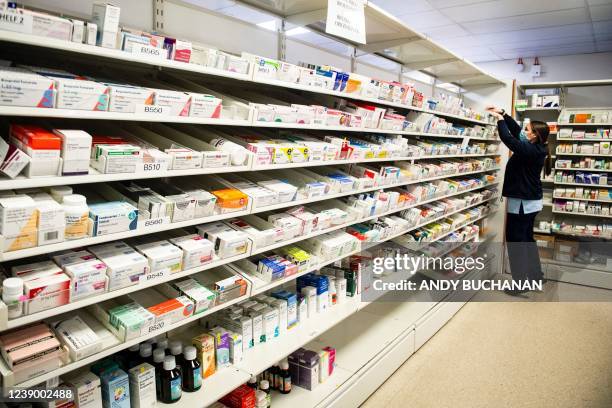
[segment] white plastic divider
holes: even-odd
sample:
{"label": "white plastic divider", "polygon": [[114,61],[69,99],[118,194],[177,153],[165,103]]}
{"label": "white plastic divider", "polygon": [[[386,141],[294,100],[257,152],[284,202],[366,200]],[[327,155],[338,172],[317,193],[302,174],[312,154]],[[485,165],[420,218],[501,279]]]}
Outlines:
{"label": "white plastic divider", "polygon": [[585,153],[570,153],[556,152],[556,156],[584,156],[603,157],[611,157],[611,154],[605,154]]}
{"label": "white plastic divider", "polygon": [[318,236],[326,233],[335,231],[355,224],[364,222],[435,201],[481,189],[498,184],[495,182],[458,192],[436,197],[405,206],[394,208],[382,213],[349,222],[288,240],[283,241],[269,246],[258,248],[251,242],[245,253],[224,259],[217,258],[208,264],[145,281],[132,286],[90,297],[47,310],[13,319],[0,319],[0,330],[11,329],[74,310],[80,309],[90,305],[167,282],[189,276],[193,274],[237,261],[255,255],[273,250],[277,248]]}
{"label": "white plastic divider", "polygon": [[583,186],[587,187],[600,188],[612,188],[612,185],[596,184],[581,183],[573,182],[575,183],[569,182],[563,182],[551,181],[555,183],[553,184],[560,185]]}
{"label": "white plastic divider", "polygon": [[559,170],[574,171],[595,172],[612,172],[612,169],[605,169],[585,168],[565,168],[555,167],[555,170]]}
{"label": "white plastic divider", "polygon": [[612,203],[612,199],[595,199],[579,197],[570,197],[555,196],[551,197],[554,199],[558,199],[570,201],[575,201],[573,200],[582,201],[598,202],[605,203]]}
{"label": "white plastic divider", "polygon": [[553,208],[552,212],[556,214],[571,215],[587,217],[592,217],[601,218],[612,219],[612,215],[593,214],[587,213],[570,212],[566,211],[562,211],[556,210]]}
{"label": "white plastic divider", "polygon": [[612,122],[608,122],[590,123],[572,123],[560,122],[556,124],[558,125],[556,126],[581,126],[579,127],[586,126],[612,126]]}
{"label": "white plastic divider", "polygon": [[[360,248],[356,250],[334,259],[325,261],[312,268],[299,274],[292,275],[286,279],[276,281],[266,287],[254,288],[250,281],[250,277],[246,279],[248,283],[247,294],[212,308],[208,310],[175,323],[166,327],[161,327],[145,335],[138,337],[101,351],[94,355],[81,360],[71,362],[57,369],[23,382],[17,384],[14,380],[12,372],[5,363],[3,359],[0,359],[0,373],[3,378],[2,384],[4,388],[9,387],[17,387],[28,388],[38,384],[56,376],[62,375],[82,367],[89,365],[98,360],[121,351],[133,345],[188,324],[257,294],[275,287],[294,279],[304,274],[320,269],[337,261],[359,252]],[[487,213],[477,218],[471,220],[467,223],[451,231],[444,235],[445,236],[462,227],[485,217],[491,213]],[[477,206],[483,202],[496,198],[495,196],[474,204],[457,211],[463,211],[473,206]],[[379,244],[395,237],[396,236],[390,236],[373,244]],[[421,227],[417,226],[401,233],[404,234],[408,231]],[[442,219],[453,214],[449,213],[439,218]],[[430,242],[434,242],[444,237],[441,236]],[[424,226],[436,220],[429,220]]]}
{"label": "white plastic divider", "polygon": [[413,184],[433,180],[491,171],[496,171],[496,168],[491,170],[481,170],[473,172],[459,173],[455,175],[447,175],[421,180],[410,181],[388,185],[380,186],[333,195],[326,195],[310,199],[293,201],[270,206],[261,207],[207,217],[172,223],[165,223],[139,228],[135,230],[74,240],[65,241],[60,243],[7,252],[0,253],[0,261],[4,261],[15,260],[58,251],[96,244],[164,231],[192,226],[252,214],[299,205],[345,196],[367,192]]}
{"label": "white plastic divider", "polygon": [[579,142],[584,141],[608,141],[608,142],[612,141],[612,138],[557,138],[557,142],[570,141],[574,142],[577,141]]}
{"label": "white plastic divider", "polygon": [[575,237],[594,238],[612,239],[612,233],[606,234],[592,234],[576,232],[568,231],[562,231],[558,229],[551,229],[550,233]]}
{"label": "white plastic divider", "polygon": [[437,111],[362,96],[349,93],[334,91],[276,80],[253,79],[250,74],[241,74],[193,64],[168,60],[162,60],[133,54],[120,50],[82,44],[50,38],[0,30],[0,41],[35,46],[104,58],[141,64],[155,67],[168,68],[176,70],[200,74],[227,78],[264,85],[271,85],[285,88],[305,91],[373,103],[386,106],[434,114],[443,117],[481,125],[491,125],[491,122],[470,118],[441,111]]}

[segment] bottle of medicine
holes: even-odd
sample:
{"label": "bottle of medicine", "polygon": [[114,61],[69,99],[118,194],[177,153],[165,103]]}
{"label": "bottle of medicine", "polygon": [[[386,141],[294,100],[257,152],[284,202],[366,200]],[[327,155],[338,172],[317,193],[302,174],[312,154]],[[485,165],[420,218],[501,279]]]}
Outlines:
{"label": "bottle of medicine", "polygon": [[138,365],[139,364],[140,356],[140,346],[139,344],[135,344],[128,349],[127,355],[124,363],[125,365],[125,371],[127,371],[131,368]]}
{"label": "bottle of medicine", "polygon": [[169,341],[169,345],[170,355],[174,357],[178,368],[180,371],[182,367],[184,362],[183,351],[183,346],[182,342],[177,340]]}
{"label": "bottle of medicine", "polygon": [[243,147],[239,145],[224,138],[216,138],[211,141],[211,145],[215,147],[217,150],[226,152],[230,153],[231,161],[232,165],[237,166],[243,166],[247,159],[247,150]]}
{"label": "bottle of medicine", "polygon": [[23,305],[22,296],[24,296],[24,284],[22,279],[13,277],[5,279],[2,284],[2,299],[7,307],[8,318],[11,319],[19,317],[23,314]]}
{"label": "bottle of medicine", "polygon": [[280,369],[281,385],[278,390],[283,394],[288,394],[291,392],[292,386],[291,376],[289,370],[289,366],[288,361],[285,360],[280,363]]}
{"label": "bottle of medicine", "polygon": [[55,186],[49,188],[49,192],[52,198],[59,203],[62,204],[65,196],[74,194],[73,193],[73,191],[72,187],[68,186]]}
{"label": "bottle of medicine", "polygon": [[257,379],[255,376],[251,376],[247,383],[247,387],[248,386],[253,389],[257,390],[258,385],[257,383]]}
{"label": "bottle of medicine", "polygon": [[268,406],[268,401],[267,394],[263,391],[260,390],[256,391],[256,408],[267,408]]}
{"label": "bottle of medicine", "polygon": [[334,277],[328,277],[328,282],[329,302],[330,306],[338,304],[337,303],[337,292],[336,288],[335,279]]}
{"label": "bottle of medicine", "polygon": [[140,345],[139,353],[140,359],[139,364],[146,363],[152,364],[152,350],[153,352],[152,344],[148,343],[144,343]]}
{"label": "bottle of medicine", "polygon": [[87,237],[88,233],[88,219],[89,209],[86,202],[86,198],[82,195],[74,194],[63,196],[63,206],[65,213],[66,224],[65,237],[66,240],[75,239],[79,239]]}
{"label": "bottle of medicine", "polygon": [[158,340],[156,344],[156,348],[160,348],[164,350],[166,353],[166,355],[169,355],[168,344],[168,340],[167,338],[163,338],[163,339]]}
{"label": "bottle of medicine", "polygon": [[180,372],[176,365],[176,362],[174,356],[164,356],[163,369],[160,375],[160,400],[164,403],[174,403],[180,400],[182,393],[182,380]]}
{"label": "bottle of medicine", "polygon": [[157,347],[153,352],[153,364],[155,371],[156,386],[156,390],[157,398],[160,399],[161,383],[160,381],[161,377],[161,373],[163,369],[163,363],[166,356],[165,349]]}
{"label": "bottle of medicine", "polygon": [[195,346],[187,346],[184,350],[184,361],[182,366],[183,380],[183,390],[187,392],[194,392],[200,389],[202,385],[202,372],[200,363],[196,358],[197,352]]}
{"label": "bottle of medicine", "polygon": [[271,390],[269,382],[266,380],[261,380],[259,386],[259,390],[264,392],[266,395],[267,407],[271,407]]}

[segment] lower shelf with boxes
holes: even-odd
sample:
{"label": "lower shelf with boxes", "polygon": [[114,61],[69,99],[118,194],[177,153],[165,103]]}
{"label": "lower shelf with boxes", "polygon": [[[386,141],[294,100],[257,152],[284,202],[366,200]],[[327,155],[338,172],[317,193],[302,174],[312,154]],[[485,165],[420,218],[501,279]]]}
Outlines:
{"label": "lower shelf with boxes", "polygon": [[[243,271],[239,264],[217,267],[182,280],[178,280],[92,304],[85,309],[46,319],[51,324],[69,319],[68,327],[88,335],[78,340],[71,335],[61,339],[64,344],[58,352],[63,358],[46,360],[43,355],[35,358],[46,364],[20,366],[7,359],[1,368],[5,385],[30,386],[51,377],[69,372],[155,336],[186,325],[220,310],[225,310],[238,301],[262,292],[288,282],[302,282],[310,277],[317,277],[311,273],[359,251],[361,239],[350,233],[338,231],[338,234],[327,237],[323,236],[307,245],[294,248],[282,248],[271,257],[266,258],[271,264],[266,267],[277,274],[270,276],[271,281],[261,287],[255,282],[251,273]],[[456,202],[447,202],[445,209],[436,210],[437,218],[426,218],[419,224],[407,229],[395,229],[389,224],[379,232],[377,242],[382,242],[412,230],[413,234],[409,240],[416,242],[420,240],[433,241],[439,240],[486,216],[488,209],[487,205],[475,206],[494,198],[490,190],[486,190],[488,199],[479,194],[468,194]],[[345,286],[354,292],[355,284],[338,278],[331,283],[326,279],[312,285],[317,288],[313,294],[316,300],[321,293],[320,287],[325,287],[325,292],[334,290],[342,294]],[[330,239],[339,240],[338,252],[319,252],[328,246],[324,242]],[[311,307],[325,307],[326,303],[311,303]],[[8,333],[18,333],[30,327],[26,326]],[[372,224],[369,228],[376,229],[385,225]],[[314,260],[303,265],[304,258]],[[306,268],[298,271],[299,266]],[[364,234],[361,230],[357,235]]]}
{"label": "lower shelf with boxes", "polygon": [[[403,189],[381,191],[371,195],[352,196],[345,200],[329,200],[307,207],[299,206],[281,213],[271,212],[231,219],[226,222],[204,224],[189,230],[174,230],[146,237],[137,237],[127,242],[116,242],[54,253],[27,263],[15,262],[7,264],[11,278],[3,280],[4,291],[0,311],[6,305],[6,321],[0,323],[9,329],[71,310],[132,293],[160,284],[205,271],[232,262],[248,273],[257,275],[257,268],[251,270],[252,263],[240,259],[257,254],[265,258],[273,251],[283,258],[285,263],[305,269],[350,251],[341,251],[332,244],[339,230],[348,228],[346,236],[358,241],[377,241],[385,238],[390,231],[398,232],[420,227],[438,218],[490,199],[495,191],[484,188],[495,184],[476,179],[461,180],[442,180],[434,184],[413,185]],[[375,219],[398,212],[401,217],[386,217],[381,224]],[[266,269],[267,273],[280,266],[275,262],[272,269]],[[276,274],[286,275],[284,266]],[[287,246],[299,241],[299,246]]]}

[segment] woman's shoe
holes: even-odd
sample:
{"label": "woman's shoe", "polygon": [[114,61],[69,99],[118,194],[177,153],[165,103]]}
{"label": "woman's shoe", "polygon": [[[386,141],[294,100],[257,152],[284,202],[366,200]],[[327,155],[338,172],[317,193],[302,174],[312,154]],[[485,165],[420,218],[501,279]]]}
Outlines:
{"label": "woman's shoe", "polygon": [[510,289],[506,288],[505,290],[504,288],[504,293],[505,293],[510,296],[517,297],[518,297],[523,294],[529,292],[528,290],[524,290]]}

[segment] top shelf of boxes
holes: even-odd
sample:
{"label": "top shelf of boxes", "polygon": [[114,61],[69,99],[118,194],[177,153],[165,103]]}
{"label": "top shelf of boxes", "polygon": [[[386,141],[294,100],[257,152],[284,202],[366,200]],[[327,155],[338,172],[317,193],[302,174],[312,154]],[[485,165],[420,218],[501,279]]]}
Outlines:
{"label": "top shelf of boxes", "polygon": [[[46,23],[53,24],[54,30],[44,31],[35,24],[27,32],[21,27],[15,27],[0,18],[0,42],[31,46],[83,55],[93,58],[127,62],[154,67],[166,68],[173,71],[189,72],[216,77],[221,77],[258,84],[345,98],[357,101],[427,113],[467,123],[486,125],[490,123],[483,113],[476,112],[463,106],[459,99],[451,98],[440,100],[423,100],[423,96],[412,85],[379,80],[354,73],[345,72],[325,66],[308,66],[302,67],[284,62],[243,53],[238,56],[189,42],[120,27],[118,20],[110,32],[89,22],[84,25],[82,21],[65,19],[24,10],[19,11],[32,14],[35,19],[45,19]],[[94,34],[89,34],[90,29],[98,34],[97,46]],[[113,119],[106,116],[99,116],[100,119]],[[9,10],[2,13],[17,13]]]}

